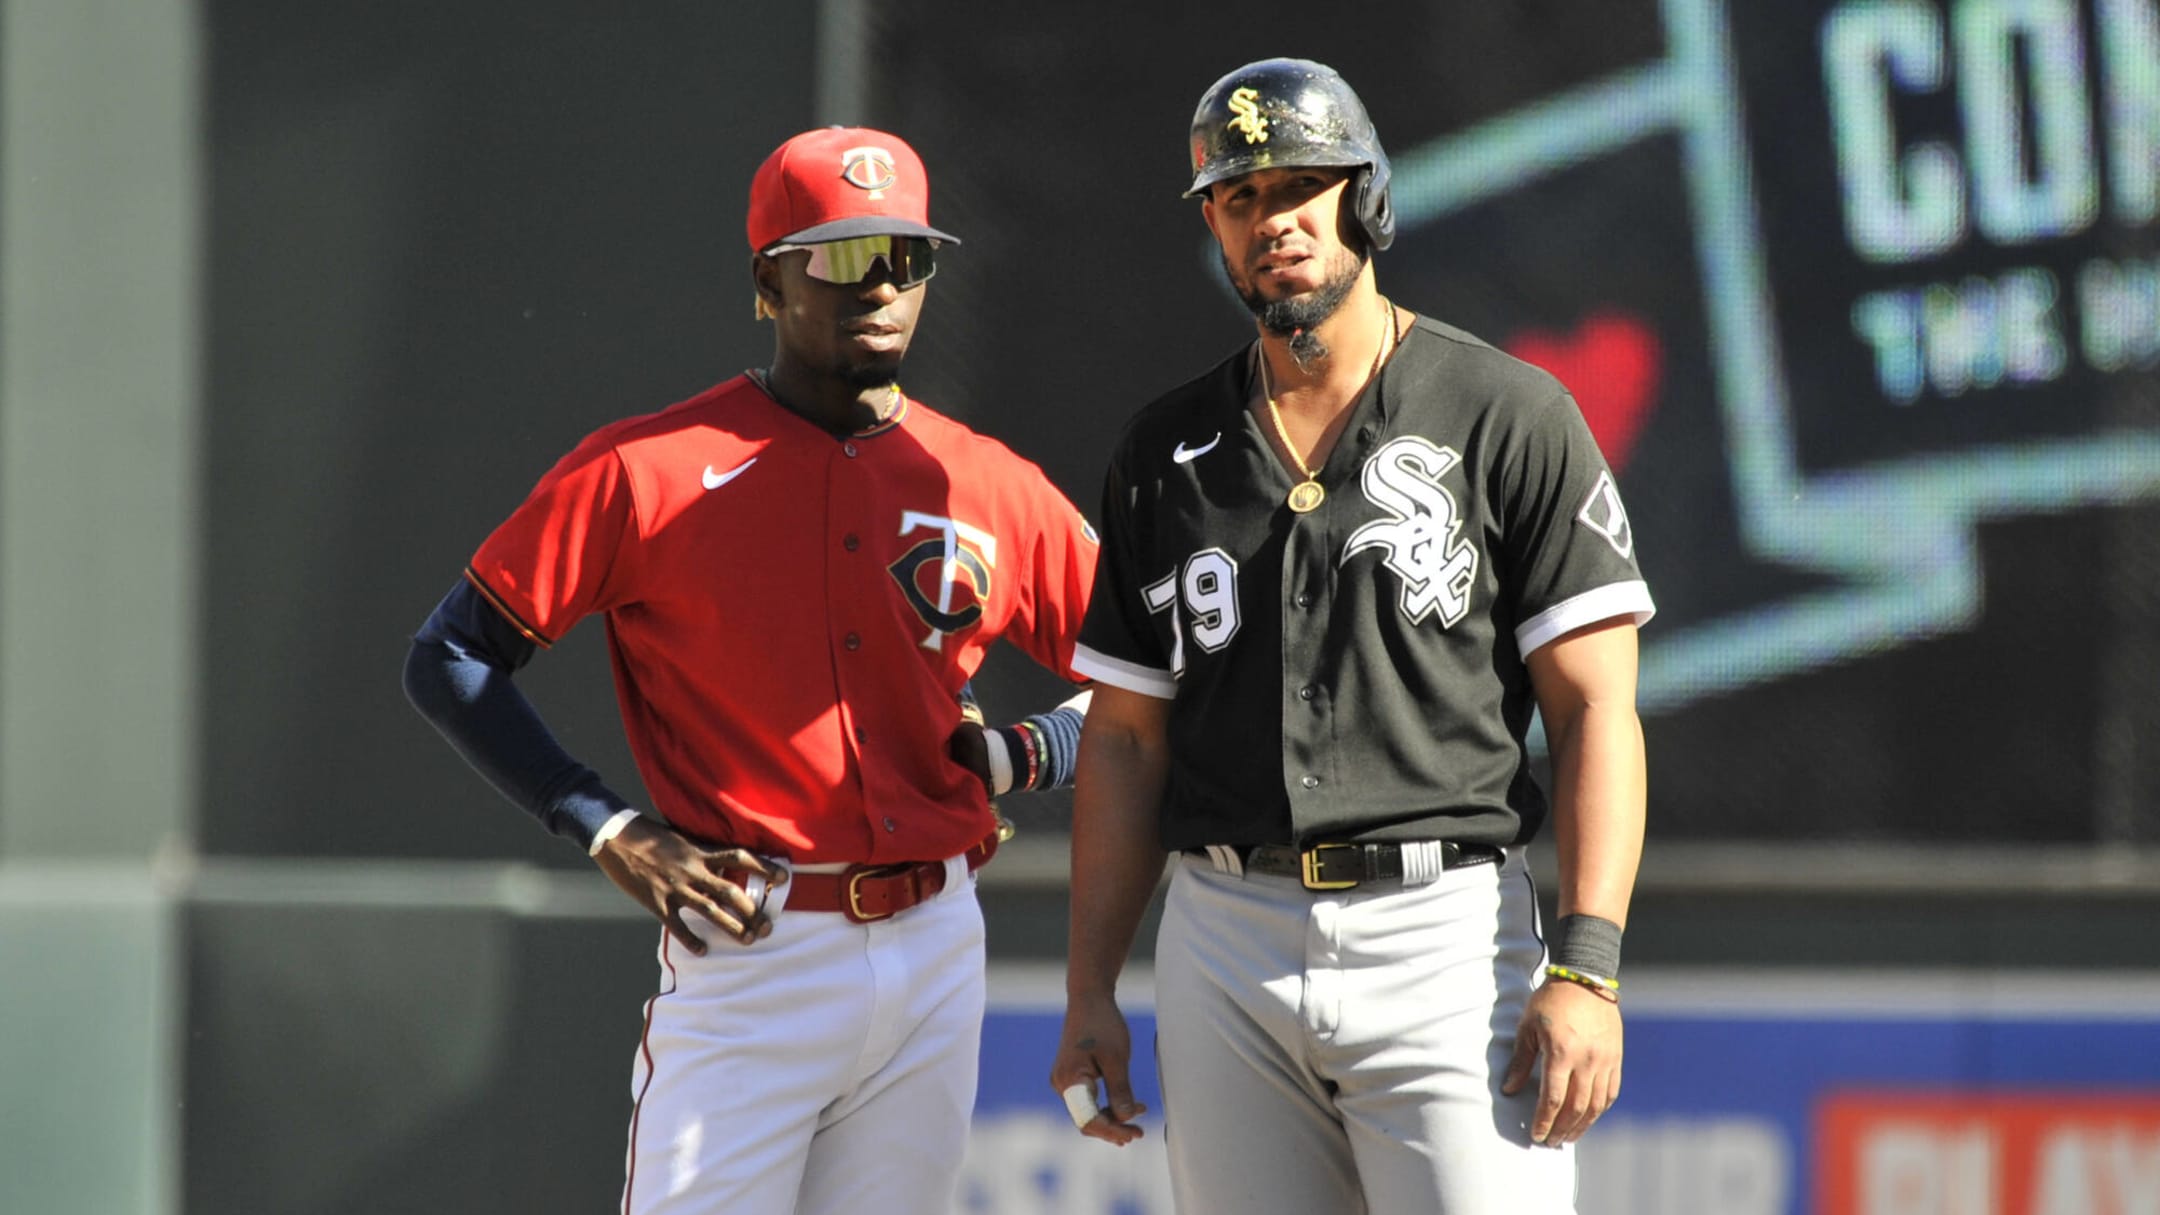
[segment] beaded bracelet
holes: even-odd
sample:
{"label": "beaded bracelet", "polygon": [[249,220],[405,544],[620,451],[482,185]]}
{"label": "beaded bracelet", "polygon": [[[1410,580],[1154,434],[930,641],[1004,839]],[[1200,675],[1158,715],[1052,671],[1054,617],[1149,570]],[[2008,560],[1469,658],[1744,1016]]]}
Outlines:
{"label": "beaded bracelet", "polygon": [[1084,709],[1069,701],[1049,713],[1036,715],[989,731],[1003,740],[1012,770],[1010,791],[1019,792],[1068,787],[1072,782]]}
{"label": "beaded bracelet", "polygon": [[1559,965],[1548,965],[1544,971],[1548,977],[1574,983],[1589,989],[1610,1002],[1618,1004],[1620,1000],[1620,982],[1616,979],[1590,974]]}
{"label": "beaded bracelet", "polygon": [[1023,721],[1016,725],[1026,741],[1023,749],[1026,753],[1026,776],[1024,781],[1016,782],[1016,788],[1022,790],[1033,790],[1037,788],[1042,769],[1041,758],[1043,746],[1040,731],[1031,722]]}

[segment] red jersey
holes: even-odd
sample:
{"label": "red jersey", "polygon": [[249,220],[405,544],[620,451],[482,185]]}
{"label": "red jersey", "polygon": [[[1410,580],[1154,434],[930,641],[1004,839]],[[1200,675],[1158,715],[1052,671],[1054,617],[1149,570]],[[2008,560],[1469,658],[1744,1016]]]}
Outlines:
{"label": "red jersey", "polygon": [[586,614],[604,613],[625,732],[657,810],[687,835],[805,862],[893,862],[954,856],[984,838],[995,824],[979,779],[947,756],[947,739],[961,719],[956,695],[1001,635],[1066,679],[1097,559],[1094,531],[1036,464],[905,397],[893,418],[866,432],[837,437],[782,407],[744,375],[660,412],[598,429],[553,468],[472,558],[466,577],[537,645],[549,646]]}

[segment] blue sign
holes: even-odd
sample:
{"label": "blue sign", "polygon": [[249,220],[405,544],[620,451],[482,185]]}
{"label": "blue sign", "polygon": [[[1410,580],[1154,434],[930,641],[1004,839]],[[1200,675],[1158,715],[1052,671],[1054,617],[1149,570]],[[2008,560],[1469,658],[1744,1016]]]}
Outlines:
{"label": "blue sign", "polygon": [[[1630,978],[1624,1096],[1579,1148],[1580,1215],[2117,1215],[2160,1211],[2160,980],[2069,975],[2005,976],[1976,973],[1917,979],[1838,973],[1703,972],[1686,975],[1646,973]],[[994,975],[976,1123],[959,1210],[983,1215],[1171,1215],[1146,978],[1136,975],[1123,1000],[1135,1045],[1134,1088],[1151,1109],[1144,1139],[1123,1150],[1077,1135],[1046,1077],[1063,1018],[1055,977],[1008,970]]]}

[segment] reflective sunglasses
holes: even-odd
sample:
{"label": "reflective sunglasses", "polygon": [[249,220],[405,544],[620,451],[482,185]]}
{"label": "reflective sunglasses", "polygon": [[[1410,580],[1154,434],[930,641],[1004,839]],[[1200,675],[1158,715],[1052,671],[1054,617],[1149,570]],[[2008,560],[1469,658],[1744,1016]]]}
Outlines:
{"label": "reflective sunglasses", "polygon": [[853,285],[864,281],[882,261],[898,288],[906,289],[926,281],[934,275],[936,240],[930,238],[881,234],[814,243],[776,245],[767,250],[768,256],[802,249],[810,254],[806,270],[810,276],[832,284]]}

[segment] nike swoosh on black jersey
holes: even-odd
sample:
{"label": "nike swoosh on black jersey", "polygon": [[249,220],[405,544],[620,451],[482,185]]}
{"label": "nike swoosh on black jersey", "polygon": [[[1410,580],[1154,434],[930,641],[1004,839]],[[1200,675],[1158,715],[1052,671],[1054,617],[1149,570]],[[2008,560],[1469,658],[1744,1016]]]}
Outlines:
{"label": "nike swoosh on black jersey", "polygon": [[1220,443],[1222,435],[1219,430],[1212,439],[1197,447],[1188,448],[1182,440],[1177,444],[1172,454],[1173,462],[1180,464],[1185,464],[1212,450]]}

